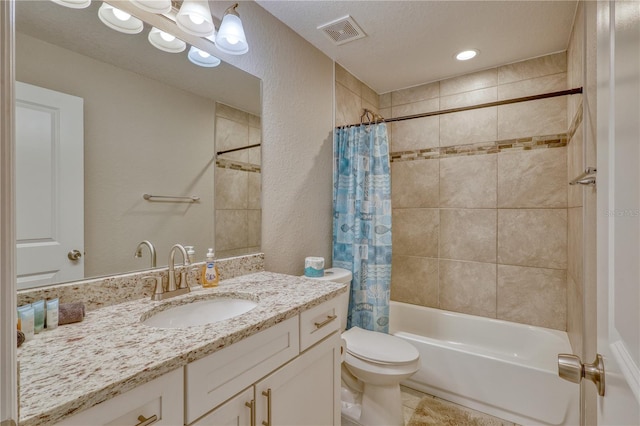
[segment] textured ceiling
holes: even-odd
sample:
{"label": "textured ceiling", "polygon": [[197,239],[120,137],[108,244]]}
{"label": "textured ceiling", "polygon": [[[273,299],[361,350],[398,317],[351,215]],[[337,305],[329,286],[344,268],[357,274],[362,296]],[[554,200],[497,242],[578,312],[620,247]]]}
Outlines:
{"label": "textured ceiling", "polygon": [[[320,1],[316,0],[292,1],[257,0],[258,4],[379,93],[387,92],[565,50],[567,46],[578,0],[564,1]],[[368,36],[337,47],[316,27],[350,14]],[[479,56],[467,62],[456,61],[454,56],[459,50],[474,48],[481,52]]]}

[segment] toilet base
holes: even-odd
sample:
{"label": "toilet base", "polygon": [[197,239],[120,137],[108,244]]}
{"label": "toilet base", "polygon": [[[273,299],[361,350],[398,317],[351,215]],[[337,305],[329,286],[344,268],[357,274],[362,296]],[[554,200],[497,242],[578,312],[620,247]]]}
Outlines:
{"label": "toilet base", "polygon": [[364,425],[371,426],[404,426],[404,419],[402,405],[401,393],[399,384],[393,385],[373,385],[364,383],[364,391],[362,395],[362,413],[359,422]]}

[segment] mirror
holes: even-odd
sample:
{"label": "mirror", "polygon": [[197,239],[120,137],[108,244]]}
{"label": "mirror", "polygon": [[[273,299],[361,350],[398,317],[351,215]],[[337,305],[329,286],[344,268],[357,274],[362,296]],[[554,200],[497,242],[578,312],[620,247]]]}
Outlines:
{"label": "mirror", "polygon": [[[176,243],[195,246],[195,261],[203,261],[208,248],[215,248],[218,258],[260,251],[260,146],[246,150],[247,145],[260,145],[261,80],[228,64],[202,69],[187,60],[187,52],[167,53],[154,48],[146,39],[151,28],[148,24],[140,34],[130,35],[117,32],[100,23],[98,12],[101,2],[95,1],[87,9],[70,9],[47,0],[16,2],[16,80],[35,87],[36,97],[45,92],[80,100],[79,117],[49,106],[22,99],[17,88],[17,145],[31,137],[27,148],[17,147],[18,259],[18,289],[151,268],[150,250],[143,246],[141,259],[133,256],[139,242],[148,239],[155,247],[158,267],[166,265],[170,247]],[[79,162],[80,178],[65,181],[58,172],[76,169],[58,161],[73,156],[56,151],[64,142],[64,128],[46,121],[58,116],[66,119],[75,134],[80,134],[83,148]],[[68,227],[77,228],[83,243],[61,244],[61,236]],[[72,272],[59,272],[46,257],[44,249],[51,249],[51,257],[62,260]],[[80,203],[78,208],[62,194],[79,183]],[[215,155],[219,151],[242,148],[246,149]],[[143,198],[143,194],[172,198]],[[44,117],[44,131],[37,122]]]}

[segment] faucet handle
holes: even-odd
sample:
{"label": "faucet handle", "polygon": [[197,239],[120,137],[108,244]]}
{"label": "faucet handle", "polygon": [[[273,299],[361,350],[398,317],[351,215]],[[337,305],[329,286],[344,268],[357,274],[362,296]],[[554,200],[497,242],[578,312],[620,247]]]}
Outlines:
{"label": "faucet handle", "polygon": [[154,288],[154,292],[151,297],[152,300],[161,300],[164,292],[165,292],[163,278],[159,275],[155,276],[146,276],[142,278],[144,282],[153,281],[155,283]]}
{"label": "faucet handle", "polygon": [[184,270],[180,272],[180,281],[178,287],[178,289],[181,289],[188,288],[187,279],[187,272]]}

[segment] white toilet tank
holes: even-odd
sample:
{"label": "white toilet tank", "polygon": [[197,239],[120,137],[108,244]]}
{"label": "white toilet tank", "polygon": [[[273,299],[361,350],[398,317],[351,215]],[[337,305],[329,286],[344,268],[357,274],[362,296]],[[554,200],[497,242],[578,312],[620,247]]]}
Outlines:
{"label": "white toilet tank", "polygon": [[352,274],[351,271],[341,268],[329,268],[324,270],[324,277],[313,277],[315,278],[308,277],[306,278],[324,281],[330,281],[340,283],[348,284],[349,286],[348,290],[340,296],[341,298],[341,328],[344,332],[346,325],[349,301],[350,290],[350,286],[352,278]]}

